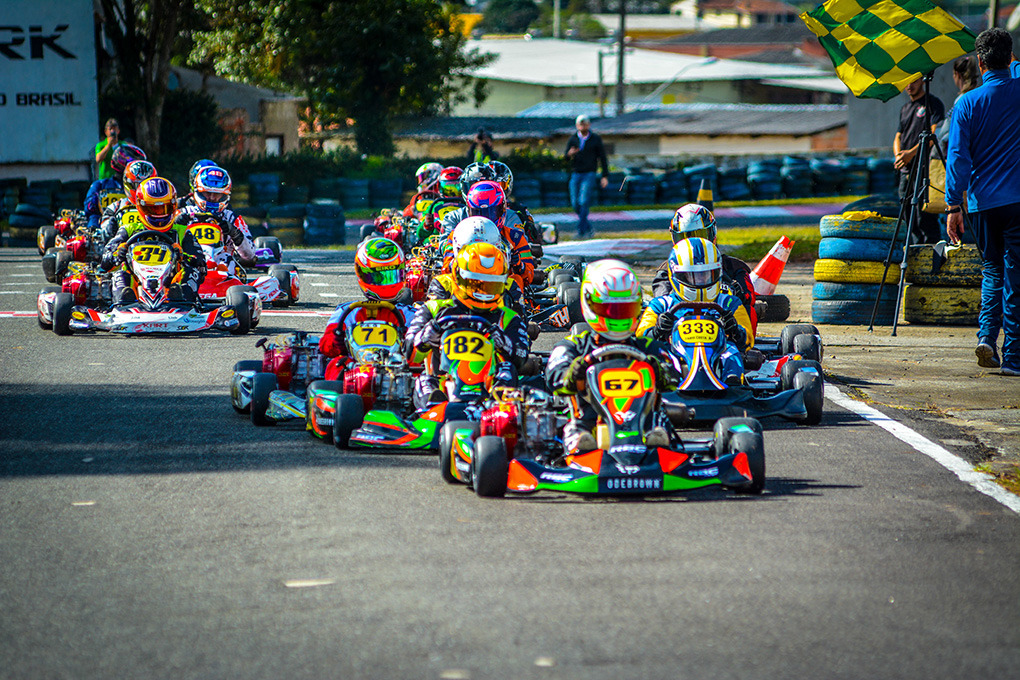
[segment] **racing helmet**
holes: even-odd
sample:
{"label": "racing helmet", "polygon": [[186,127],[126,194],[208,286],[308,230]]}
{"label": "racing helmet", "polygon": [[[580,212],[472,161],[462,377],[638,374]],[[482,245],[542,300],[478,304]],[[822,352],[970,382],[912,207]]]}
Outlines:
{"label": "racing helmet", "polygon": [[512,193],[513,187],[513,174],[509,167],[505,164],[499,161],[492,161],[490,164],[495,174],[495,181],[501,186],[504,192],[508,199]]}
{"label": "racing helmet", "polygon": [[508,261],[502,249],[487,243],[472,243],[465,246],[453,260],[451,294],[469,309],[478,310],[492,310],[501,305],[509,271]]}
{"label": "racing helmet", "polygon": [[496,224],[487,218],[479,216],[471,216],[459,222],[450,235],[450,246],[453,253],[457,254],[467,245],[473,243],[487,243],[505,251],[502,236]]}
{"label": "racing helmet", "polygon": [[692,238],[703,238],[715,243],[717,232],[716,223],[712,212],[700,204],[690,203],[677,209],[671,221],[669,229],[674,245],[683,239]]}
{"label": "racing helmet", "polygon": [[607,339],[619,341],[632,337],[638,326],[642,305],[642,292],[635,272],[627,263],[613,259],[605,259],[593,263],[586,268],[581,284],[580,297],[581,309],[585,319],[594,332]]}
{"label": "racing helmet", "polygon": [[144,180],[156,176],[156,171],[153,165],[146,160],[135,160],[128,163],[124,170],[123,181],[128,197],[133,204],[136,199],[136,193],[138,188]]}
{"label": "racing helmet", "polygon": [[117,175],[121,175],[132,160],[144,160],[147,158],[145,152],[140,148],[134,145],[127,143],[120,143],[115,148],[110,159],[110,166]]}
{"label": "racing helmet", "polygon": [[193,164],[189,171],[189,185],[193,193],[195,190],[195,181],[198,174],[201,169],[207,167],[216,167],[216,163],[214,161],[207,159],[200,159]]}
{"label": "racing helmet", "polygon": [[720,293],[720,283],[722,275],[722,264],[718,249],[711,241],[703,238],[691,238],[682,240],[674,245],[668,261],[670,284],[676,296],[687,302],[713,302]]}
{"label": "racing helmet", "polygon": [[465,200],[471,187],[478,182],[485,180],[495,180],[495,172],[489,164],[472,163],[465,168],[461,177],[460,184],[461,193]]}
{"label": "racing helmet", "polygon": [[437,190],[440,177],[443,167],[439,163],[431,162],[420,165],[416,172],[416,178],[418,191]]}
{"label": "racing helmet", "polygon": [[439,191],[445,197],[449,197],[456,198],[460,197],[460,180],[463,174],[463,170],[455,166],[450,166],[443,169],[440,174],[439,181]]}
{"label": "racing helmet", "polygon": [[405,288],[404,254],[399,245],[388,238],[376,237],[367,240],[358,247],[355,258],[355,275],[366,298],[387,301],[394,301]]}
{"label": "racing helmet", "polygon": [[176,213],[176,191],[173,185],[167,180],[161,177],[152,177],[143,181],[137,190],[135,203],[139,214],[146,228],[158,231],[168,231],[172,227]]}
{"label": "racing helmet", "polygon": [[200,169],[195,177],[193,185],[193,199],[197,207],[202,211],[217,214],[223,211],[228,206],[232,184],[229,174],[222,168],[215,166],[208,166]]}
{"label": "racing helmet", "polygon": [[499,228],[503,227],[506,208],[506,196],[500,185],[494,181],[485,180],[477,183],[470,188],[466,197],[466,203],[469,215],[486,217],[496,224]]}

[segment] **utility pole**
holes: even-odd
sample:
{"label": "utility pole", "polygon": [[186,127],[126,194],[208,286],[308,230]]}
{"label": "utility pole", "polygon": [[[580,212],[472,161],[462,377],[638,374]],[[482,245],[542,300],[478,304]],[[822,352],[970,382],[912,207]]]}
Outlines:
{"label": "utility pole", "polygon": [[561,0],[554,0],[553,11],[553,36],[556,40],[561,38],[561,27],[560,18]]}
{"label": "utility pole", "polygon": [[619,17],[619,29],[617,59],[616,111],[616,115],[621,117],[625,112],[624,62],[625,50],[625,32],[626,10],[626,0],[619,0],[620,4]]}
{"label": "utility pole", "polygon": [[1000,4],[999,0],[990,0],[989,15],[988,27],[989,29],[997,27],[997,16],[999,12],[999,8]]}

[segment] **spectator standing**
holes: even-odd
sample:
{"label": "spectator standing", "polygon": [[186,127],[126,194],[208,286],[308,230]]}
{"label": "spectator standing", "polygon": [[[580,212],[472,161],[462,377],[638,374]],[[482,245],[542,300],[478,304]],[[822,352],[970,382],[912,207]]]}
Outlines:
{"label": "spectator standing", "polygon": [[484,128],[479,128],[469,148],[467,155],[469,163],[474,163],[487,164],[499,158],[499,154],[494,150],[492,137],[488,134]]}
{"label": "spectator standing", "polygon": [[951,241],[958,242],[964,230],[962,209],[963,193],[967,191],[967,208],[982,260],[983,269],[977,355],[979,366],[991,368],[1001,366],[995,347],[1000,329],[1003,333],[1001,374],[1020,377],[1020,173],[1016,172],[1020,164],[1020,66],[1012,54],[1012,37],[1004,29],[994,28],[982,32],[975,41],[975,50],[984,85],[961,96],[955,105],[949,139],[946,198],[948,215],[947,231]]}
{"label": "spectator standing", "polygon": [[112,168],[110,162],[114,150],[119,143],[120,126],[118,122],[115,118],[111,118],[106,121],[104,128],[106,138],[95,145],[94,152],[94,156],[97,167],[97,179],[101,180],[115,177],[117,173]]}
{"label": "spectator standing", "polygon": [[565,154],[570,161],[572,170],[569,182],[570,201],[573,209],[579,218],[578,229],[578,238],[594,235],[594,231],[588,220],[588,216],[599,164],[602,169],[602,177],[598,180],[602,189],[608,185],[608,161],[601,137],[590,130],[590,118],[582,114],[577,117],[575,123],[577,131],[568,141]]}
{"label": "spectator standing", "polygon": [[[926,111],[924,82],[919,78],[905,88],[910,100],[901,107],[899,126],[893,144],[895,158],[894,165],[900,171],[899,196],[901,200],[906,196],[911,195],[913,188],[909,183],[911,166],[918,153],[920,136],[924,125]],[[922,243],[934,243],[940,240],[941,232],[937,215],[921,212],[920,226],[922,233],[913,235]],[[945,111],[944,104],[937,97],[929,95],[927,105],[930,109],[930,118],[931,132],[935,131],[944,118]]]}
{"label": "spectator standing", "polygon": [[959,93],[950,109],[946,114],[944,121],[938,128],[937,137],[944,150],[947,148],[950,125],[954,108],[962,95],[980,86],[982,82],[981,75],[975,56],[964,56],[956,60],[953,65],[953,80],[958,89]]}

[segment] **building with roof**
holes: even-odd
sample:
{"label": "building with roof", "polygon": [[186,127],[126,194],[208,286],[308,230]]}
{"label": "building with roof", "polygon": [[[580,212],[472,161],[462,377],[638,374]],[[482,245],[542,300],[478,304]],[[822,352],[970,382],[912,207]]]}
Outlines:
{"label": "building with roof", "polygon": [[[763,61],[769,63],[792,63],[787,56],[797,50],[803,56],[797,63],[816,66],[828,64],[829,58],[815,36],[802,22],[755,26],[751,28],[727,28],[704,31],[654,40],[643,40],[634,44],[639,47],[695,56],[754,61]],[[771,58],[762,58],[767,54]]]}
{"label": "building with roof", "polygon": [[[549,39],[493,39],[468,42],[470,47],[496,56],[487,66],[462,75],[468,80],[484,80],[489,97],[479,106],[467,101],[452,106],[452,115],[511,115],[544,101],[600,101],[615,101],[617,58],[612,46],[596,43]],[[798,65],[769,64],[701,57],[637,48],[627,50],[624,59],[627,98],[663,103],[692,102],[723,103],[811,103],[811,92],[785,85],[780,81],[831,76],[831,71]]]}

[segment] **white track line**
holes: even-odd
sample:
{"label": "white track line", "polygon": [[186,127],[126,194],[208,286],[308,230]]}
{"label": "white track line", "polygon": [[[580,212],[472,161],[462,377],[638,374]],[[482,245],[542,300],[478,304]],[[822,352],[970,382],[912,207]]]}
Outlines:
{"label": "white track line", "polygon": [[992,476],[975,470],[971,464],[939,445],[931,441],[910,428],[862,402],[857,401],[845,395],[836,386],[826,383],[825,397],[840,406],[857,414],[863,418],[887,431],[895,437],[932,459],[954,474],[962,481],[997,501],[1020,515],[1020,496],[1016,496],[994,482]]}

